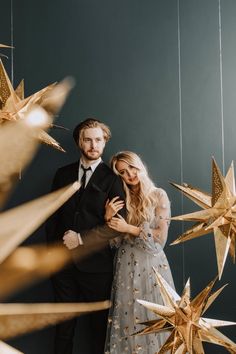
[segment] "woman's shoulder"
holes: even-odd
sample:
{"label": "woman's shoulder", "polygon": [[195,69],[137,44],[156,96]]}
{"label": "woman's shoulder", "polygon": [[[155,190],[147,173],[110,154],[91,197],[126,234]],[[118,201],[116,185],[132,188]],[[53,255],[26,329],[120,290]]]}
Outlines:
{"label": "woman's shoulder", "polygon": [[165,190],[161,188],[155,187],[155,188],[152,193],[153,193],[153,198],[155,198],[155,203],[156,203],[158,207],[167,207],[170,203],[168,196]]}
{"label": "woman's shoulder", "polygon": [[166,191],[164,189],[157,187],[155,187],[152,192],[154,196],[158,197],[159,198],[166,197],[168,198]]}

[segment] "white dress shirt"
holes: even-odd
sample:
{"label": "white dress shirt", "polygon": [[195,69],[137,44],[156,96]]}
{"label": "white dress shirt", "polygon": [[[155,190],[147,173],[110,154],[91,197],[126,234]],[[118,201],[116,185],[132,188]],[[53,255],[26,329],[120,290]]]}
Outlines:
{"label": "white dress shirt", "polygon": [[102,161],[101,156],[99,159],[94,162],[94,163],[90,165],[86,165],[85,162],[84,164],[81,158],[80,160],[78,172],[78,181],[81,182],[82,177],[84,173],[84,171],[81,166],[82,164],[84,168],[90,168],[88,167],[92,168],[86,172],[86,175],[85,188],[88,183],[93,173],[97,167],[101,162]]}

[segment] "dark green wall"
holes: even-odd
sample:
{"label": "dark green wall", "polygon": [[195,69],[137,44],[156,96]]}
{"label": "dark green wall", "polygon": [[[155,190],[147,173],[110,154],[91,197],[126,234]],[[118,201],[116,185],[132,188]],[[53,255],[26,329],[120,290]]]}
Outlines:
{"label": "dark green wall", "polygon": [[[14,85],[18,83],[21,78],[25,78],[26,94],[28,95],[53,82],[70,75],[76,79],[76,85],[56,122],[71,129],[87,115],[94,115],[111,126],[113,137],[106,150],[106,161],[116,151],[126,149],[133,150],[141,155],[148,166],[155,182],[166,190],[172,202],[172,214],[176,215],[194,210],[194,205],[186,199],[182,201],[180,193],[170,186],[169,181],[181,182],[181,174],[184,181],[210,192],[211,188],[211,156],[215,156],[219,166],[223,169],[222,158],[224,152],[226,170],[235,156],[236,69],[236,0],[221,0],[222,40],[222,61],[224,149],[222,145],[222,132],[219,27],[219,0],[180,0],[178,9],[178,0],[40,0],[12,0],[14,20]],[[181,292],[184,282],[191,276],[193,296],[203,288],[217,273],[213,234],[179,245],[165,248],[174,275],[177,291]],[[64,154],[43,146],[21,181],[8,206],[15,205],[48,192],[53,174],[57,168],[77,158],[77,153],[72,140],[71,131],[52,131],[52,135],[58,139],[68,153]],[[206,315],[227,320],[236,320],[236,307],[235,302],[236,288],[233,275],[236,269],[228,258],[221,283],[216,286],[229,282],[228,286]],[[13,344],[28,354],[51,353],[53,329],[49,329],[15,340]],[[47,281],[18,296],[17,301],[48,301],[52,299],[51,284]],[[10,43],[10,0],[1,0],[0,43]],[[172,221],[169,234],[169,243],[189,225]],[[45,242],[44,234],[41,227],[26,243]],[[223,349],[213,345],[207,345],[207,353],[224,353]],[[235,328],[221,330],[236,342]],[[5,62],[10,73],[10,60]]]}

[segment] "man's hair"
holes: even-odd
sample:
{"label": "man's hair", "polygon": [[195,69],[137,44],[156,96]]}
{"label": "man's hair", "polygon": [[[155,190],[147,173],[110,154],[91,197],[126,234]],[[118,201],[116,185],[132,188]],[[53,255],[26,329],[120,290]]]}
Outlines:
{"label": "man's hair", "polygon": [[87,118],[76,126],[74,129],[73,133],[73,137],[75,141],[76,144],[79,145],[79,142],[81,137],[84,130],[90,128],[101,128],[103,132],[104,138],[104,139],[107,143],[111,137],[111,132],[109,127],[108,126],[97,119],[93,118]]}

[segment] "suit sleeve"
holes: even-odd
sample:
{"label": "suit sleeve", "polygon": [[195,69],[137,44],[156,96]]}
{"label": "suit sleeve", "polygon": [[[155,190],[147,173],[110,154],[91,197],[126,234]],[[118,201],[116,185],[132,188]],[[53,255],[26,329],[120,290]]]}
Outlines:
{"label": "suit sleeve", "polygon": [[[92,242],[93,243],[95,247],[103,244],[105,245],[112,239],[120,236],[124,236],[125,234],[114,230],[110,228],[105,224],[101,226],[99,226],[90,230],[82,231],[80,234],[82,239],[85,246],[87,245],[90,246]],[[125,194],[122,182],[120,177],[119,176],[115,176],[115,178],[108,195],[109,200],[117,196],[119,196],[121,200],[125,200]],[[123,207],[119,212],[120,215],[125,218],[127,214],[126,207]]]}
{"label": "suit sleeve", "polygon": [[111,239],[121,236],[123,236],[126,234],[122,233],[121,233],[110,228],[105,224],[92,229],[91,230],[83,231],[80,234],[83,241],[83,245],[85,246],[89,246],[89,248],[92,244],[95,248],[97,246],[98,249],[108,244]]}
{"label": "suit sleeve", "polygon": [[[125,202],[126,199],[124,190],[122,181],[120,177],[118,176],[116,176],[108,195],[109,200],[117,196],[119,196],[120,200],[122,200]],[[119,212],[119,213],[122,217],[126,218],[127,211],[125,205]]]}

